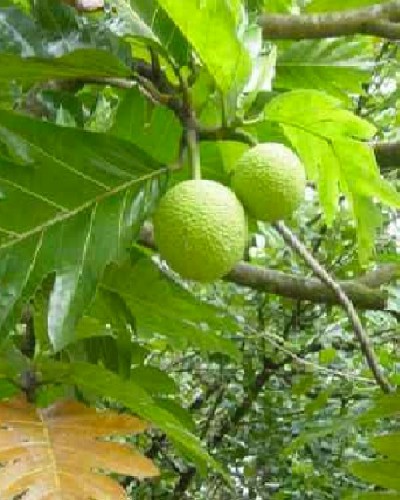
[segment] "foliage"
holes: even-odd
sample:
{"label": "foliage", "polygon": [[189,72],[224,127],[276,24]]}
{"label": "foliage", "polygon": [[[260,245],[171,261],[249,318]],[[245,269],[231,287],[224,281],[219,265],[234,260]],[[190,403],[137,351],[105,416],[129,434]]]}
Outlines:
{"label": "foliage", "polygon": [[[394,43],[360,35],[327,40],[266,41],[256,20],[262,12],[322,12],[369,6],[370,0],[333,1],[240,0],[109,0],[103,9],[92,12],[74,8],[74,2],[0,0],[0,399],[2,430],[0,496],[26,493],[24,499],[44,498],[58,476],[58,487],[80,499],[82,482],[100,487],[92,495],[135,498],[252,499],[400,498],[397,471],[399,460],[398,393],[380,396],[343,311],[327,296],[315,303],[264,292],[260,284],[270,270],[286,280],[302,276],[304,287],[313,286],[309,270],[282,241],[271,225],[250,219],[251,240],[242,264],[222,280],[207,286],[185,281],[158,258],[148,223],[166,189],[191,176],[198,152],[203,176],[229,186],[236,159],[257,142],[278,142],[295,150],[306,166],[308,181],[306,199],[289,223],[317,259],[336,277],[367,293],[390,295],[383,307],[359,312],[384,373],[395,387],[399,382],[398,318],[400,314],[398,216],[400,206],[398,157],[384,164],[374,152],[373,141],[399,138],[398,46]],[[123,444],[96,438],[137,433]],[[35,460],[43,469],[25,478],[22,474]],[[240,273],[246,286],[235,285],[234,273]],[[97,469],[115,473],[111,479],[96,474]],[[74,463],[65,444],[67,439],[73,444]],[[256,270],[257,281],[245,274],[248,269]],[[51,453],[57,459],[45,473]],[[158,480],[139,480],[159,472]],[[49,439],[40,445],[38,430]],[[22,424],[15,425],[15,414],[22,415]],[[34,455],[26,451],[34,441]],[[64,471],[76,477],[65,480]]]}

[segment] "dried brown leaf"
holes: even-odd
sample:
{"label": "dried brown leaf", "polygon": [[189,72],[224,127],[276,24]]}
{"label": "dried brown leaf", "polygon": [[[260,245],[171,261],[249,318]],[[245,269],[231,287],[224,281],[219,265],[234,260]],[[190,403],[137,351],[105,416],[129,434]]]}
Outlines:
{"label": "dried brown leaf", "polygon": [[60,401],[45,409],[37,409],[20,397],[0,404],[0,462],[3,466],[0,470],[0,499],[12,500],[14,496],[24,493],[23,500],[122,500],[127,498],[124,489],[115,481],[101,472],[111,472],[143,478],[156,476],[159,472],[153,462],[132,449],[129,445],[101,439],[110,436],[140,433],[146,430],[148,424],[132,416],[108,411],[99,412],[75,401]]}

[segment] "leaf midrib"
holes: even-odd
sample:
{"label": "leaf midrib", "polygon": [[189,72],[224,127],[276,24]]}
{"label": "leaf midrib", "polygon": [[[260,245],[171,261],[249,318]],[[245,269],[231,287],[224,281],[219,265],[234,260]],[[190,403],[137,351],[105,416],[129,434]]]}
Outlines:
{"label": "leaf midrib", "polygon": [[81,212],[89,208],[93,205],[97,205],[109,197],[129,189],[133,185],[158,176],[167,171],[168,167],[163,167],[139,178],[130,179],[130,180],[121,185],[102,193],[95,198],[86,202],[83,204],[66,213],[58,214],[53,218],[48,220],[44,223],[36,227],[18,235],[18,236],[0,246],[0,250],[2,250],[13,247],[17,243],[34,235],[43,232],[54,225],[69,219],[75,216]]}

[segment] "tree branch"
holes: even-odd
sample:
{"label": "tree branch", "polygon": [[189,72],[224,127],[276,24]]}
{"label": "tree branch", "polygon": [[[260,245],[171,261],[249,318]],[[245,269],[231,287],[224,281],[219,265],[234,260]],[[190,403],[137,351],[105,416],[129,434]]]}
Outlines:
{"label": "tree branch", "polygon": [[368,7],[337,12],[318,14],[289,15],[281,14],[263,14],[258,21],[263,30],[263,37],[269,39],[289,39],[296,40],[335,37],[359,34],[371,35],[396,40],[400,39],[400,24],[395,23],[400,19],[400,1],[396,0],[382,4],[376,4]]}
{"label": "tree branch", "polygon": [[[297,300],[306,300],[316,303],[336,304],[340,306],[340,302],[334,292],[318,279],[301,276],[240,262],[232,270],[224,279],[235,284]],[[384,310],[386,305],[386,293],[379,290],[373,289],[390,282],[397,277],[399,271],[397,265],[387,265],[370,272],[358,279],[341,281],[340,284],[345,292],[357,307],[362,309],[379,310]],[[151,224],[145,224],[142,229],[138,240],[141,244],[156,251]]]}
{"label": "tree branch", "polygon": [[396,167],[400,168],[400,139],[399,141],[387,142],[376,142],[371,144],[375,152],[376,158],[379,165],[380,165],[381,171],[386,171],[391,170],[391,167]]}
{"label": "tree branch", "polygon": [[364,286],[368,287],[370,289],[374,289],[378,288],[383,285],[387,284],[396,279],[400,277],[400,266],[397,264],[387,264],[379,267],[374,270],[369,272],[362,276],[357,279],[357,283]]}
{"label": "tree branch", "polygon": [[362,353],[363,353],[370,369],[377,383],[385,393],[391,392],[392,388],[382,372],[372,346],[355,309],[353,304],[344,291],[341,285],[334,280],[329,274],[308,251],[306,248],[297,238],[285,224],[281,221],[274,224],[274,226],[287,244],[300,255],[322,282],[332,290],[345,311],[346,311],[354,332],[360,344]]}
{"label": "tree branch", "polygon": [[[240,262],[233,269],[224,279],[239,285],[244,286],[261,291],[278,295],[296,300],[307,300],[314,303],[339,304],[337,297],[329,288],[318,279],[296,275],[258,266],[251,265],[244,262]],[[346,280],[339,283],[354,303],[361,309],[382,310],[385,308],[386,300],[386,294],[377,290],[372,290],[367,286],[357,280]],[[395,273],[389,273],[388,278],[393,279]]]}

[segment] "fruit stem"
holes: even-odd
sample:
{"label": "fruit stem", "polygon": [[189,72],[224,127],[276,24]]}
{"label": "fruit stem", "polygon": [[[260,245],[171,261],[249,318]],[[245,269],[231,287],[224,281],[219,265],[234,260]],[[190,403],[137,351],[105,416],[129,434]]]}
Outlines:
{"label": "fruit stem", "polygon": [[197,180],[201,180],[201,174],[200,155],[197,138],[197,134],[195,129],[190,126],[187,130],[187,141],[189,162],[191,167],[192,179]]}

